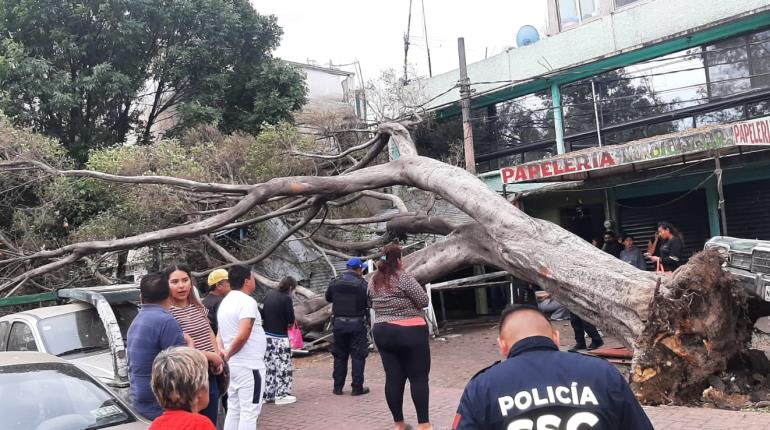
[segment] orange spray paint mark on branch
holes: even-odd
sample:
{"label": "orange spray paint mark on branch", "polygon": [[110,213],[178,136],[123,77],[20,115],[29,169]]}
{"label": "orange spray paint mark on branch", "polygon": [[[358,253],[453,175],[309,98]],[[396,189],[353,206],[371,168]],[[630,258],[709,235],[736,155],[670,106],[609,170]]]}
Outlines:
{"label": "orange spray paint mark on branch", "polygon": [[296,194],[301,192],[306,188],[304,184],[302,183],[294,182],[289,184],[289,188],[291,192]]}

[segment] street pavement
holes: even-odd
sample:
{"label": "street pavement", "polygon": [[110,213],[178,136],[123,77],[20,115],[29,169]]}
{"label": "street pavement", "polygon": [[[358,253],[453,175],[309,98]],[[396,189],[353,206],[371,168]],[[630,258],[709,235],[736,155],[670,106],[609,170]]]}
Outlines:
{"label": "street pavement", "polygon": [[[366,370],[366,384],[371,390],[371,394],[355,397],[350,396],[350,386],[346,386],[344,396],[333,395],[331,378],[332,356],[324,351],[310,356],[295,359],[295,382],[294,393],[299,401],[290,405],[265,404],[257,428],[270,430],[309,429],[392,429],[392,421],[384,397],[384,375],[381,362],[376,352],[369,355]],[[432,356],[430,405],[431,419],[436,429],[449,429],[465,384],[477,371],[499,359],[496,344],[496,328],[491,322],[442,332],[441,340],[432,340],[431,345]],[[770,429],[770,414],[760,412],[732,411],[693,407],[644,407],[656,429],[704,429],[708,430],[737,429],[751,430]],[[416,416],[407,387],[404,403],[404,412],[407,423],[416,424]],[[562,347],[569,347],[572,337],[568,322],[559,322],[555,325],[562,331]],[[617,343],[607,339],[610,346]]]}

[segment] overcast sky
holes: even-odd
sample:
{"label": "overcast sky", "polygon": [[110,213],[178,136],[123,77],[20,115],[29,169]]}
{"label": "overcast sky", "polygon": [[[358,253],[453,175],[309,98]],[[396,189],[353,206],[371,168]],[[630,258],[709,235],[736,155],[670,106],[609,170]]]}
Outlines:
{"label": "overcast sky", "polygon": [[[287,60],[299,62],[316,61],[319,65],[344,64],[359,60],[365,80],[375,78],[381,70],[392,68],[402,71],[404,59],[403,36],[407,29],[409,0],[251,0],[258,13],[275,15],[284,31],[283,39],[275,55]],[[498,53],[508,47],[515,46],[515,34],[523,24],[533,25],[544,35],[547,21],[546,0],[476,0],[472,1],[450,0],[424,0],[428,38],[434,75],[458,68],[457,49],[457,37],[465,37],[467,60],[469,64]],[[418,74],[427,76],[428,72],[423,26],[421,0],[413,0],[409,60],[416,67]]]}

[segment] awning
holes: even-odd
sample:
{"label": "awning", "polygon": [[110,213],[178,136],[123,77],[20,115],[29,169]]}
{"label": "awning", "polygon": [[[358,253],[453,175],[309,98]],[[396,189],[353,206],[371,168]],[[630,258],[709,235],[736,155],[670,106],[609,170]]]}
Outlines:
{"label": "awning", "polygon": [[533,181],[542,181],[537,186],[542,187],[543,182],[564,181],[578,181],[599,176],[650,169],[676,163],[712,157],[716,154],[727,155],[742,151],[770,147],[770,116],[757,119],[729,124],[707,126],[631,142],[625,144],[591,148],[559,155],[554,157],[500,169],[500,178],[507,188]]}

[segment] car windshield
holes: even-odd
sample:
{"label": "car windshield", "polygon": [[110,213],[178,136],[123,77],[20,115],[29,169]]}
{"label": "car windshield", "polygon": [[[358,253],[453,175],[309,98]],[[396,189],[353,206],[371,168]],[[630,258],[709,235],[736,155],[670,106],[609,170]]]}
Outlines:
{"label": "car windshield", "polygon": [[45,345],[47,353],[59,356],[72,353],[108,349],[109,344],[104,325],[95,309],[91,308],[43,319],[38,322],[39,332]]}
{"label": "car windshield", "polygon": [[73,365],[58,363],[0,366],[0,392],[14,394],[3,396],[0,406],[0,416],[3,422],[2,429],[13,430],[95,429],[136,421],[135,417],[110,393]]}

